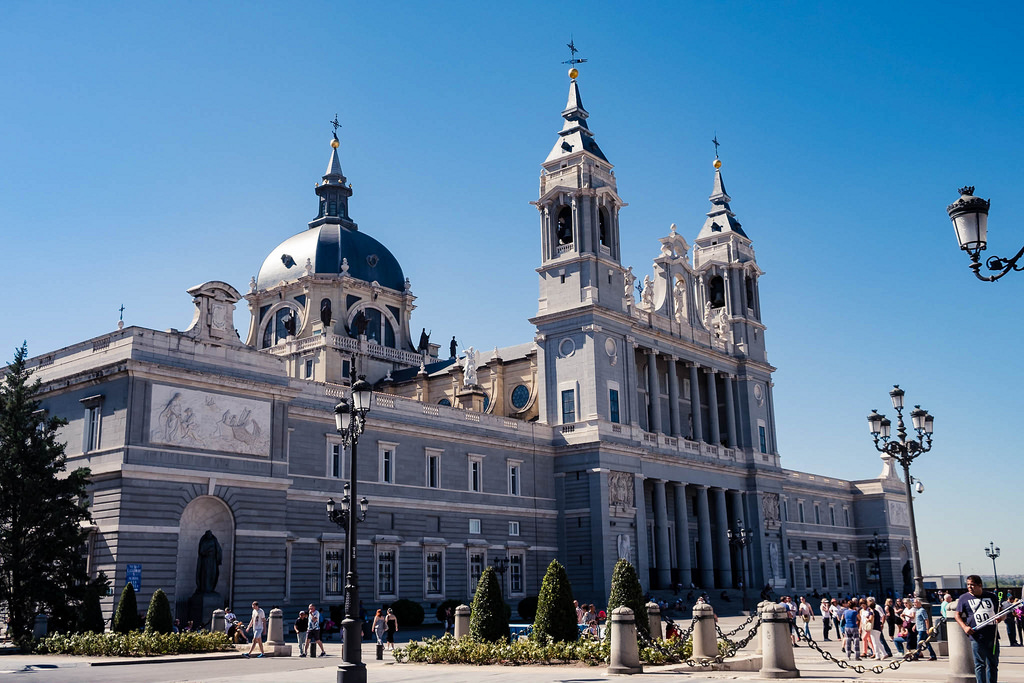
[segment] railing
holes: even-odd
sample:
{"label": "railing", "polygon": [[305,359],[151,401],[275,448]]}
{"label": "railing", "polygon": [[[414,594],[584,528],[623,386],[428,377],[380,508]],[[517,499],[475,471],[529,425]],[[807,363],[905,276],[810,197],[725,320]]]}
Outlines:
{"label": "railing", "polygon": [[[325,347],[355,353],[363,352],[372,357],[401,364],[407,366],[417,366],[425,360],[422,354],[410,352],[384,346],[372,341],[368,341],[363,349],[359,340],[339,335],[329,334],[323,334],[299,339],[294,339],[273,347],[268,350],[276,355],[281,355],[299,353],[316,348]],[[427,357],[425,362],[437,362],[437,358]]]}
{"label": "railing", "polygon": [[560,255],[566,253],[570,252],[573,248],[574,244],[572,242],[567,244],[560,244],[556,246],[556,254]]}

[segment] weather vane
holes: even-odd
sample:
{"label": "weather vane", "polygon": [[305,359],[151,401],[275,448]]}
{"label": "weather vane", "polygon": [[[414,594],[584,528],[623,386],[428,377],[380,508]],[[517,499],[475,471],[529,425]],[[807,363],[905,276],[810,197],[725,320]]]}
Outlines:
{"label": "weather vane", "polygon": [[566,45],[569,49],[571,53],[571,58],[561,63],[570,65],[571,67],[575,67],[575,65],[587,62],[587,59],[581,58],[577,58],[576,55],[579,51],[574,44],[574,41],[571,36],[570,42]]}
{"label": "weather vane", "polygon": [[712,141],[715,147],[715,151],[716,159],[720,158],[719,157],[718,150],[720,144],[717,139],[717,133],[715,133],[715,134]]}
{"label": "weather vane", "polygon": [[337,140],[337,131],[341,124],[339,123],[337,113],[334,118],[330,123],[333,127],[334,131],[334,136]]}

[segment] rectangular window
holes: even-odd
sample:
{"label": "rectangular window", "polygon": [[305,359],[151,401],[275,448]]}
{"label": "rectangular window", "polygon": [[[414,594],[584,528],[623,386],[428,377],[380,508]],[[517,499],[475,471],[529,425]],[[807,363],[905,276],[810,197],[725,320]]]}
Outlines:
{"label": "rectangular window", "polygon": [[568,424],[576,422],[575,396],[575,389],[570,389],[561,391],[562,424]]}
{"label": "rectangular window", "polygon": [[426,486],[430,488],[440,488],[440,453],[435,451],[427,451],[426,474]]}
{"label": "rectangular window", "polygon": [[850,513],[848,508],[844,508],[844,514],[845,524],[846,528],[851,526],[850,519]]}
{"label": "rectangular window", "polygon": [[811,586],[811,571],[809,562],[804,562],[804,571],[805,587],[810,588]]}
{"label": "rectangular window", "polygon": [[485,561],[484,553],[475,551],[470,553],[469,564],[469,569],[470,589],[471,593],[475,593],[476,588],[483,570]]}
{"label": "rectangular window", "polygon": [[469,478],[470,490],[474,492],[482,492],[482,460],[478,457],[471,457],[469,464]]}
{"label": "rectangular window", "polygon": [[313,359],[306,359],[304,366],[304,378],[309,379],[313,377],[313,369],[314,363]]}
{"label": "rectangular window", "polygon": [[798,501],[798,519],[800,523],[805,523],[804,507],[804,503],[802,501]]}
{"label": "rectangular window", "polygon": [[820,572],[821,584],[822,588],[827,588],[828,584],[826,566],[826,564],[821,562],[820,567]]}
{"label": "rectangular window", "polygon": [[836,583],[837,588],[841,587],[843,586],[842,569],[841,564],[837,562],[835,565]]}
{"label": "rectangular window", "polygon": [[380,482],[392,484],[395,483],[396,449],[397,444],[390,443],[378,442],[380,463],[379,466]]}
{"label": "rectangular window", "polygon": [[856,566],[854,562],[851,562],[849,566],[849,581],[852,589],[856,591],[856,583],[855,579],[856,575]]}
{"label": "rectangular window", "polygon": [[782,505],[781,505],[783,521],[785,522],[789,522],[788,515],[788,499],[782,499]]}
{"label": "rectangular window", "polygon": [[814,507],[814,512],[815,524],[821,525],[820,513],[820,509],[819,507],[816,503]]}
{"label": "rectangular window", "polygon": [[343,453],[343,449],[342,444],[338,443],[330,443],[329,476],[335,478],[344,478],[342,465]]}
{"label": "rectangular window", "polygon": [[377,588],[379,596],[391,596],[396,595],[395,572],[395,558],[396,552],[393,550],[382,550],[377,552]]}
{"label": "rectangular window", "polygon": [[100,446],[101,410],[101,405],[95,405],[87,409],[88,416],[87,417],[87,445],[86,452],[91,451],[98,450]]}
{"label": "rectangular window", "polygon": [[508,471],[508,491],[510,495],[519,496],[521,491],[520,472],[520,465],[517,463],[510,463]]}
{"label": "rectangular window", "polygon": [[347,379],[350,375],[350,370],[351,364],[349,360],[342,360],[342,376]]}
{"label": "rectangular window", "polygon": [[518,521],[509,521],[509,536],[520,536],[520,526]]}
{"label": "rectangular window", "polygon": [[802,550],[806,550],[807,548],[807,541],[805,540],[801,540],[801,548]]}
{"label": "rectangular window", "polygon": [[823,551],[823,543],[822,541],[818,541],[817,544],[817,550],[821,551],[822,549]]}
{"label": "rectangular window", "polygon": [[836,526],[836,523],[835,508],[832,506],[829,507],[830,517],[830,521],[832,526]]}
{"label": "rectangular window", "polygon": [[767,444],[766,433],[766,428],[763,424],[758,426],[759,440],[759,446],[761,454],[768,454]]}
{"label": "rectangular window", "polygon": [[481,534],[481,519],[469,519],[469,534]]}
{"label": "rectangular window", "polygon": [[523,573],[523,557],[520,553],[509,556],[509,590],[510,594],[520,594],[524,593]]}
{"label": "rectangular window", "polygon": [[617,389],[610,389],[609,394],[610,421],[614,423],[620,423],[619,400],[619,393]]}
{"label": "rectangular window", "polygon": [[427,552],[426,559],[426,595],[441,595],[443,592],[442,553],[437,551]]}
{"label": "rectangular window", "polygon": [[344,594],[344,575],[343,566],[344,552],[341,548],[325,547],[324,560],[324,596],[339,596]]}
{"label": "rectangular window", "polygon": [[838,551],[838,544],[837,542],[833,542],[832,544],[832,548],[834,552]]}

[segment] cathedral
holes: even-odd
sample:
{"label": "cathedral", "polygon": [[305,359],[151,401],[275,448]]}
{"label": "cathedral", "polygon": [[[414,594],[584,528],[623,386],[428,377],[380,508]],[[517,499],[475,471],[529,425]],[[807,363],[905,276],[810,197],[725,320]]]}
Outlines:
{"label": "cathedral", "polygon": [[[211,594],[240,606],[255,600],[294,611],[311,602],[324,606],[343,602],[346,533],[327,517],[327,500],[341,498],[350,475],[369,502],[365,520],[358,525],[356,567],[367,608],[406,598],[430,609],[449,599],[469,602],[484,567],[498,566],[506,603],[537,595],[545,569],[553,558],[565,564],[577,599],[604,605],[615,560],[625,557],[636,566],[645,590],[666,591],[678,585],[718,592],[769,586],[779,593],[899,592],[909,555],[908,513],[901,482],[884,457],[878,477],[855,481],[784,469],[777,449],[772,374],[766,351],[754,237],[767,238],[738,220],[716,155],[706,216],[682,217],[651,249],[653,263],[629,267],[620,260],[623,207],[613,166],[591,132],[574,68],[560,130],[540,165],[538,295],[534,337],[490,350],[464,349],[414,333],[415,298],[408,275],[427,277],[428,264],[401,264],[358,218],[335,136],[308,221],[271,250],[244,292],[216,279],[189,289],[196,311],[188,329],[161,331],[130,326],[32,359],[44,409],[69,421],[63,431],[70,467],[91,467],[89,571],[107,573],[117,588],[103,605],[108,618],[126,581],[139,588],[141,605],[160,587],[183,618],[194,595]],[[334,409],[359,376],[374,386],[365,432],[359,440],[356,474],[335,425]],[[882,557],[869,557],[865,544],[876,533],[890,542]],[[249,328],[239,333],[231,321],[238,305],[249,309]]]}

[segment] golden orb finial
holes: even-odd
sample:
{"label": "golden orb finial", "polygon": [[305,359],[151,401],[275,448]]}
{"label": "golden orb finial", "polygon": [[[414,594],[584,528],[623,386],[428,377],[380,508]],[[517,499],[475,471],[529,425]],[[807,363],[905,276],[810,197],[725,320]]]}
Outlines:
{"label": "golden orb finial", "polygon": [[336,137],[331,140],[330,144],[332,148],[337,149],[339,146],[339,141]]}
{"label": "golden orb finial", "polygon": [[716,169],[720,169],[722,165],[722,163],[719,158],[718,160],[717,157],[713,163],[714,168]]}
{"label": "golden orb finial", "polygon": [[578,73],[579,73],[577,69],[573,67],[569,70],[568,74],[570,78],[570,79],[574,80],[578,77]]}

